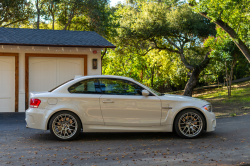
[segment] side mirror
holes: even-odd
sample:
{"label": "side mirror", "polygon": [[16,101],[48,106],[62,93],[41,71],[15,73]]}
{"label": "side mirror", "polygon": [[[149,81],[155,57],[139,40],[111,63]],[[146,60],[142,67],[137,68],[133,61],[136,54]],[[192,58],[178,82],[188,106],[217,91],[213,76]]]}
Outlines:
{"label": "side mirror", "polygon": [[142,90],[142,95],[144,96],[148,96],[149,94],[150,93],[146,90]]}

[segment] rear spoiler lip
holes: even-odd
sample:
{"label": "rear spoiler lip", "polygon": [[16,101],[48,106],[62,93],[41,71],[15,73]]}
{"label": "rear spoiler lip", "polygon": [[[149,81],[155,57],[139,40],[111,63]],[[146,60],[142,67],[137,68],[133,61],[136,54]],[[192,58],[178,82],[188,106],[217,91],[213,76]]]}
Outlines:
{"label": "rear spoiler lip", "polygon": [[30,99],[37,94],[44,93],[50,93],[47,91],[42,91],[38,92],[36,91],[31,91],[29,94],[29,98],[28,102],[30,102]]}

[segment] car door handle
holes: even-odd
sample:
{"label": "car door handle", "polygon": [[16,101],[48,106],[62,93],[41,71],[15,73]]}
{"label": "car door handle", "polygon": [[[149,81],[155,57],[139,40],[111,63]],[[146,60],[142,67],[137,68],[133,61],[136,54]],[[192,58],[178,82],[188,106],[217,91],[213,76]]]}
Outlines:
{"label": "car door handle", "polygon": [[172,107],[162,107],[162,109],[172,109]]}
{"label": "car door handle", "polygon": [[114,103],[114,101],[110,100],[104,100],[101,102],[106,103]]}

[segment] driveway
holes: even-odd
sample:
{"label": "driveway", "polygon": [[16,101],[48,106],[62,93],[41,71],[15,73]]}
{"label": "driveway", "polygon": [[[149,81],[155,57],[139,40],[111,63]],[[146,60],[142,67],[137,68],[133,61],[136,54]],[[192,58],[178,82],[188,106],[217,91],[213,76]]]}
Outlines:
{"label": "driveway", "polygon": [[197,139],[181,139],[173,133],[81,133],[77,140],[65,142],[57,140],[53,138],[49,131],[45,131],[32,129],[27,129],[23,113],[0,113],[0,165],[48,165],[52,166],[59,165],[96,165],[100,166],[117,165],[151,165],[155,166],[168,165],[212,165],[237,165],[250,163],[250,115],[227,118],[221,119],[217,119],[217,127],[215,132],[206,133]]}

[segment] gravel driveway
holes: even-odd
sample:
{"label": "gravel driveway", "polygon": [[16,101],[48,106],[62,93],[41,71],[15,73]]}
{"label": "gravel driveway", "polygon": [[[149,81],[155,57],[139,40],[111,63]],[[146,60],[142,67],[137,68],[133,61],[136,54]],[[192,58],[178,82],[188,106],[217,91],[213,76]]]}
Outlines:
{"label": "gravel driveway", "polygon": [[217,127],[215,132],[207,133],[196,139],[182,139],[173,133],[81,133],[78,139],[70,142],[58,141],[51,136],[49,131],[45,131],[32,129],[27,129],[23,113],[0,113],[0,165],[48,165],[52,166],[59,165],[96,165],[100,166],[113,165],[154,165],[170,165],[237,165],[250,163],[250,115],[241,116],[221,119],[217,119]]}

